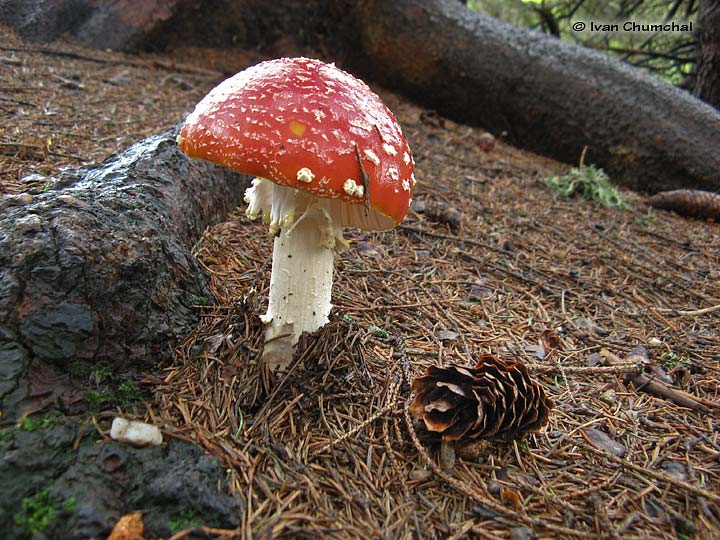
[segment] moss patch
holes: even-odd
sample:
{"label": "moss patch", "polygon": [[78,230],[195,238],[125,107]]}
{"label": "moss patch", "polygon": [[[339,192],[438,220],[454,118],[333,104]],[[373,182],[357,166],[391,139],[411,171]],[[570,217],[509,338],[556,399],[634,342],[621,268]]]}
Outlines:
{"label": "moss patch", "polygon": [[21,528],[27,533],[29,538],[33,539],[44,538],[46,531],[56,523],[60,517],[73,513],[75,509],[75,499],[72,497],[67,499],[61,500],[54,497],[50,494],[49,489],[46,488],[29,497],[23,498],[21,511],[16,514],[14,520],[16,525]]}

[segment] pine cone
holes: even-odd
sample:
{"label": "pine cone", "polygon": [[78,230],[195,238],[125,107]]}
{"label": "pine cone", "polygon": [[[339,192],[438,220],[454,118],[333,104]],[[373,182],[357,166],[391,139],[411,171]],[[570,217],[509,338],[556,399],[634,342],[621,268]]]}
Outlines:
{"label": "pine cone", "polygon": [[448,442],[463,441],[500,436],[513,436],[528,432],[540,431],[548,422],[549,413],[554,404],[546,395],[541,385],[531,379],[525,365],[517,362],[506,363],[489,354],[483,354],[474,368],[459,366],[438,367],[430,366],[423,376],[414,379],[412,385],[415,395],[409,410],[413,416],[421,420],[418,432],[424,440]]}
{"label": "pine cone", "polygon": [[689,189],[679,189],[681,190],[666,191],[655,194],[647,199],[649,205],[657,208],[676,212],[680,215],[714,220],[720,222],[720,194],[706,191]]}

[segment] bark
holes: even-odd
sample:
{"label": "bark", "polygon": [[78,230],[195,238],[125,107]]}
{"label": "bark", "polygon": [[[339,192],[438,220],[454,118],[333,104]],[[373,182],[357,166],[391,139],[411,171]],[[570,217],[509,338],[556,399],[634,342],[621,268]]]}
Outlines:
{"label": "bark", "polygon": [[76,37],[84,44],[92,47],[128,50],[147,40],[147,35],[183,8],[187,8],[200,0],[112,0],[100,2],[93,0],[0,0],[0,20],[16,29],[25,41],[47,43],[69,33]]}
{"label": "bark", "polygon": [[702,0],[700,7],[698,21],[700,26],[699,37],[699,53],[695,83],[693,90],[695,96],[720,110],[720,3],[715,0]]}
{"label": "bark", "polygon": [[198,319],[197,305],[211,302],[205,276],[190,251],[207,225],[218,221],[241,201],[247,182],[237,174],[202,162],[189,161],[177,149],[173,131],[146,140],[99,165],[64,173],[44,192],[4,197],[0,203],[0,397],[5,421],[28,391],[27,381],[31,366],[51,365],[63,371],[75,360],[107,363],[117,370],[156,365],[169,358],[179,338],[188,332]]}
{"label": "bark", "polygon": [[577,163],[585,144],[588,148],[585,162],[602,166],[617,183],[652,192],[684,186],[720,190],[720,113],[685,92],[600,53],[467,11],[455,2],[440,0],[368,0],[359,6],[356,21],[360,35],[354,65],[365,74],[397,89],[457,120],[478,125],[497,133],[505,131],[512,143],[569,163]]}

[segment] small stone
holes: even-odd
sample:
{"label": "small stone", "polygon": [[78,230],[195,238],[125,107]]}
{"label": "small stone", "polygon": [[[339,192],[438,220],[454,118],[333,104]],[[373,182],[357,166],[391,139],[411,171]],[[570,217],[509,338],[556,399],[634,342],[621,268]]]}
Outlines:
{"label": "small stone", "polygon": [[441,341],[453,341],[457,339],[460,335],[458,332],[450,330],[440,330],[435,333],[436,338]]}
{"label": "small stone", "polygon": [[494,292],[491,288],[484,285],[476,284],[472,284],[468,296],[468,301],[476,303],[480,302],[484,300],[489,300],[494,296]]}
{"label": "small stone", "polygon": [[110,433],[111,438],[120,442],[127,443],[137,446],[160,445],[163,441],[162,434],[157,426],[137,421],[130,421],[120,417],[116,417],[113,421]]}
{"label": "small stone", "polygon": [[600,395],[600,400],[607,404],[612,406],[616,403],[617,399],[616,393],[614,389],[609,389],[604,392]]}
{"label": "small stone", "polygon": [[432,475],[431,471],[426,469],[415,469],[409,473],[409,478],[411,481],[420,482],[428,480]]}
{"label": "small stone", "polygon": [[680,481],[687,482],[689,478],[686,466],[680,463],[672,461],[666,461],[662,464],[662,468],[666,474]]}
{"label": "small stone", "polygon": [[425,201],[416,199],[414,200],[413,200],[410,206],[411,210],[417,213],[422,213],[425,211],[427,204]]}
{"label": "small stone", "polygon": [[503,486],[496,481],[494,480],[490,480],[487,484],[487,488],[489,493],[496,496],[499,496],[503,488]]}
{"label": "small stone", "polygon": [[516,527],[511,529],[511,533],[510,540],[533,540],[537,539],[537,535],[532,528],[524,526]]}

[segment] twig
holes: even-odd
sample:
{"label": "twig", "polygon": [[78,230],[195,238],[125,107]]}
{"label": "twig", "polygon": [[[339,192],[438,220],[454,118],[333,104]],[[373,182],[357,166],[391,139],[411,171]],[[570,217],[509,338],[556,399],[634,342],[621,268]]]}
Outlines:
{"label": "twig", "polygon": [[720,404],[700,397],[698,397],[681,390],[672,388],[657,380],[653,379],[642,373],[630,376],[630,381],[635,385],[636,389],[645,391],[671,401],[678,405],[692,409],[707,412],[711,409],[720,409]]}
{"label": "twig", "polygon": [[668,308],[654,308],[659,312],[664,313],[668,313],[686,316],[693,316],[702,315],[716,311],[720,311],[720,304],[711,306],[705,308],[692,310],[679,310]]}
{"label": "twig", "polygon": [[[681,406],[696,410],[707,412],[711,409],[720,409],[720,404],[700,397],[695,396],[684,391],[672,388],[657,380],[647,376],[638,368],[634,373],[631,371],[626,374],[626,382],[632,382],[636,389],[645,391],[671,401]],[[631,363],[637,366],[641,366],[648,361],[644,356],[637,354],[630,354],[622,364],[626,365]],[[608,352],[605,359],[610,363],[612,367],[621,363],[618,357],[612,353]]]}
{"label": "twig", "polygon": [[631,462],[598,449],[583,441],[577,441],[578,446],[579,446],[622,466],[630,469],[641,474],[645,477],[651,477],[657,480],[668,483],[698,495],[712,500],[720,504],[720,495],[686,482],[654,471],[635,464]]}
{"label": "twig", "polygon": [[204,536],[212,536],[222,538],[240,537],[240,531],[237,529],[226,529],[212,528],[203,526],[201,527],[193,527],[181,530],[169,538],[168,540],[181,540],[190,535],[194,535],[200,533]]}
{"label": "twig", "polygon": [[623,362],[618,364],[614,364],[610,366],[575,367],[571,366],[568,367],[556,365],[549,365],[527,364],[528,369],[534,373],[548,373],[558,371],[562,371],[568,374],[585,375],[613,374],[622,373],[628,373],[636,371],[638,367],[637,363],[632,362]]}

